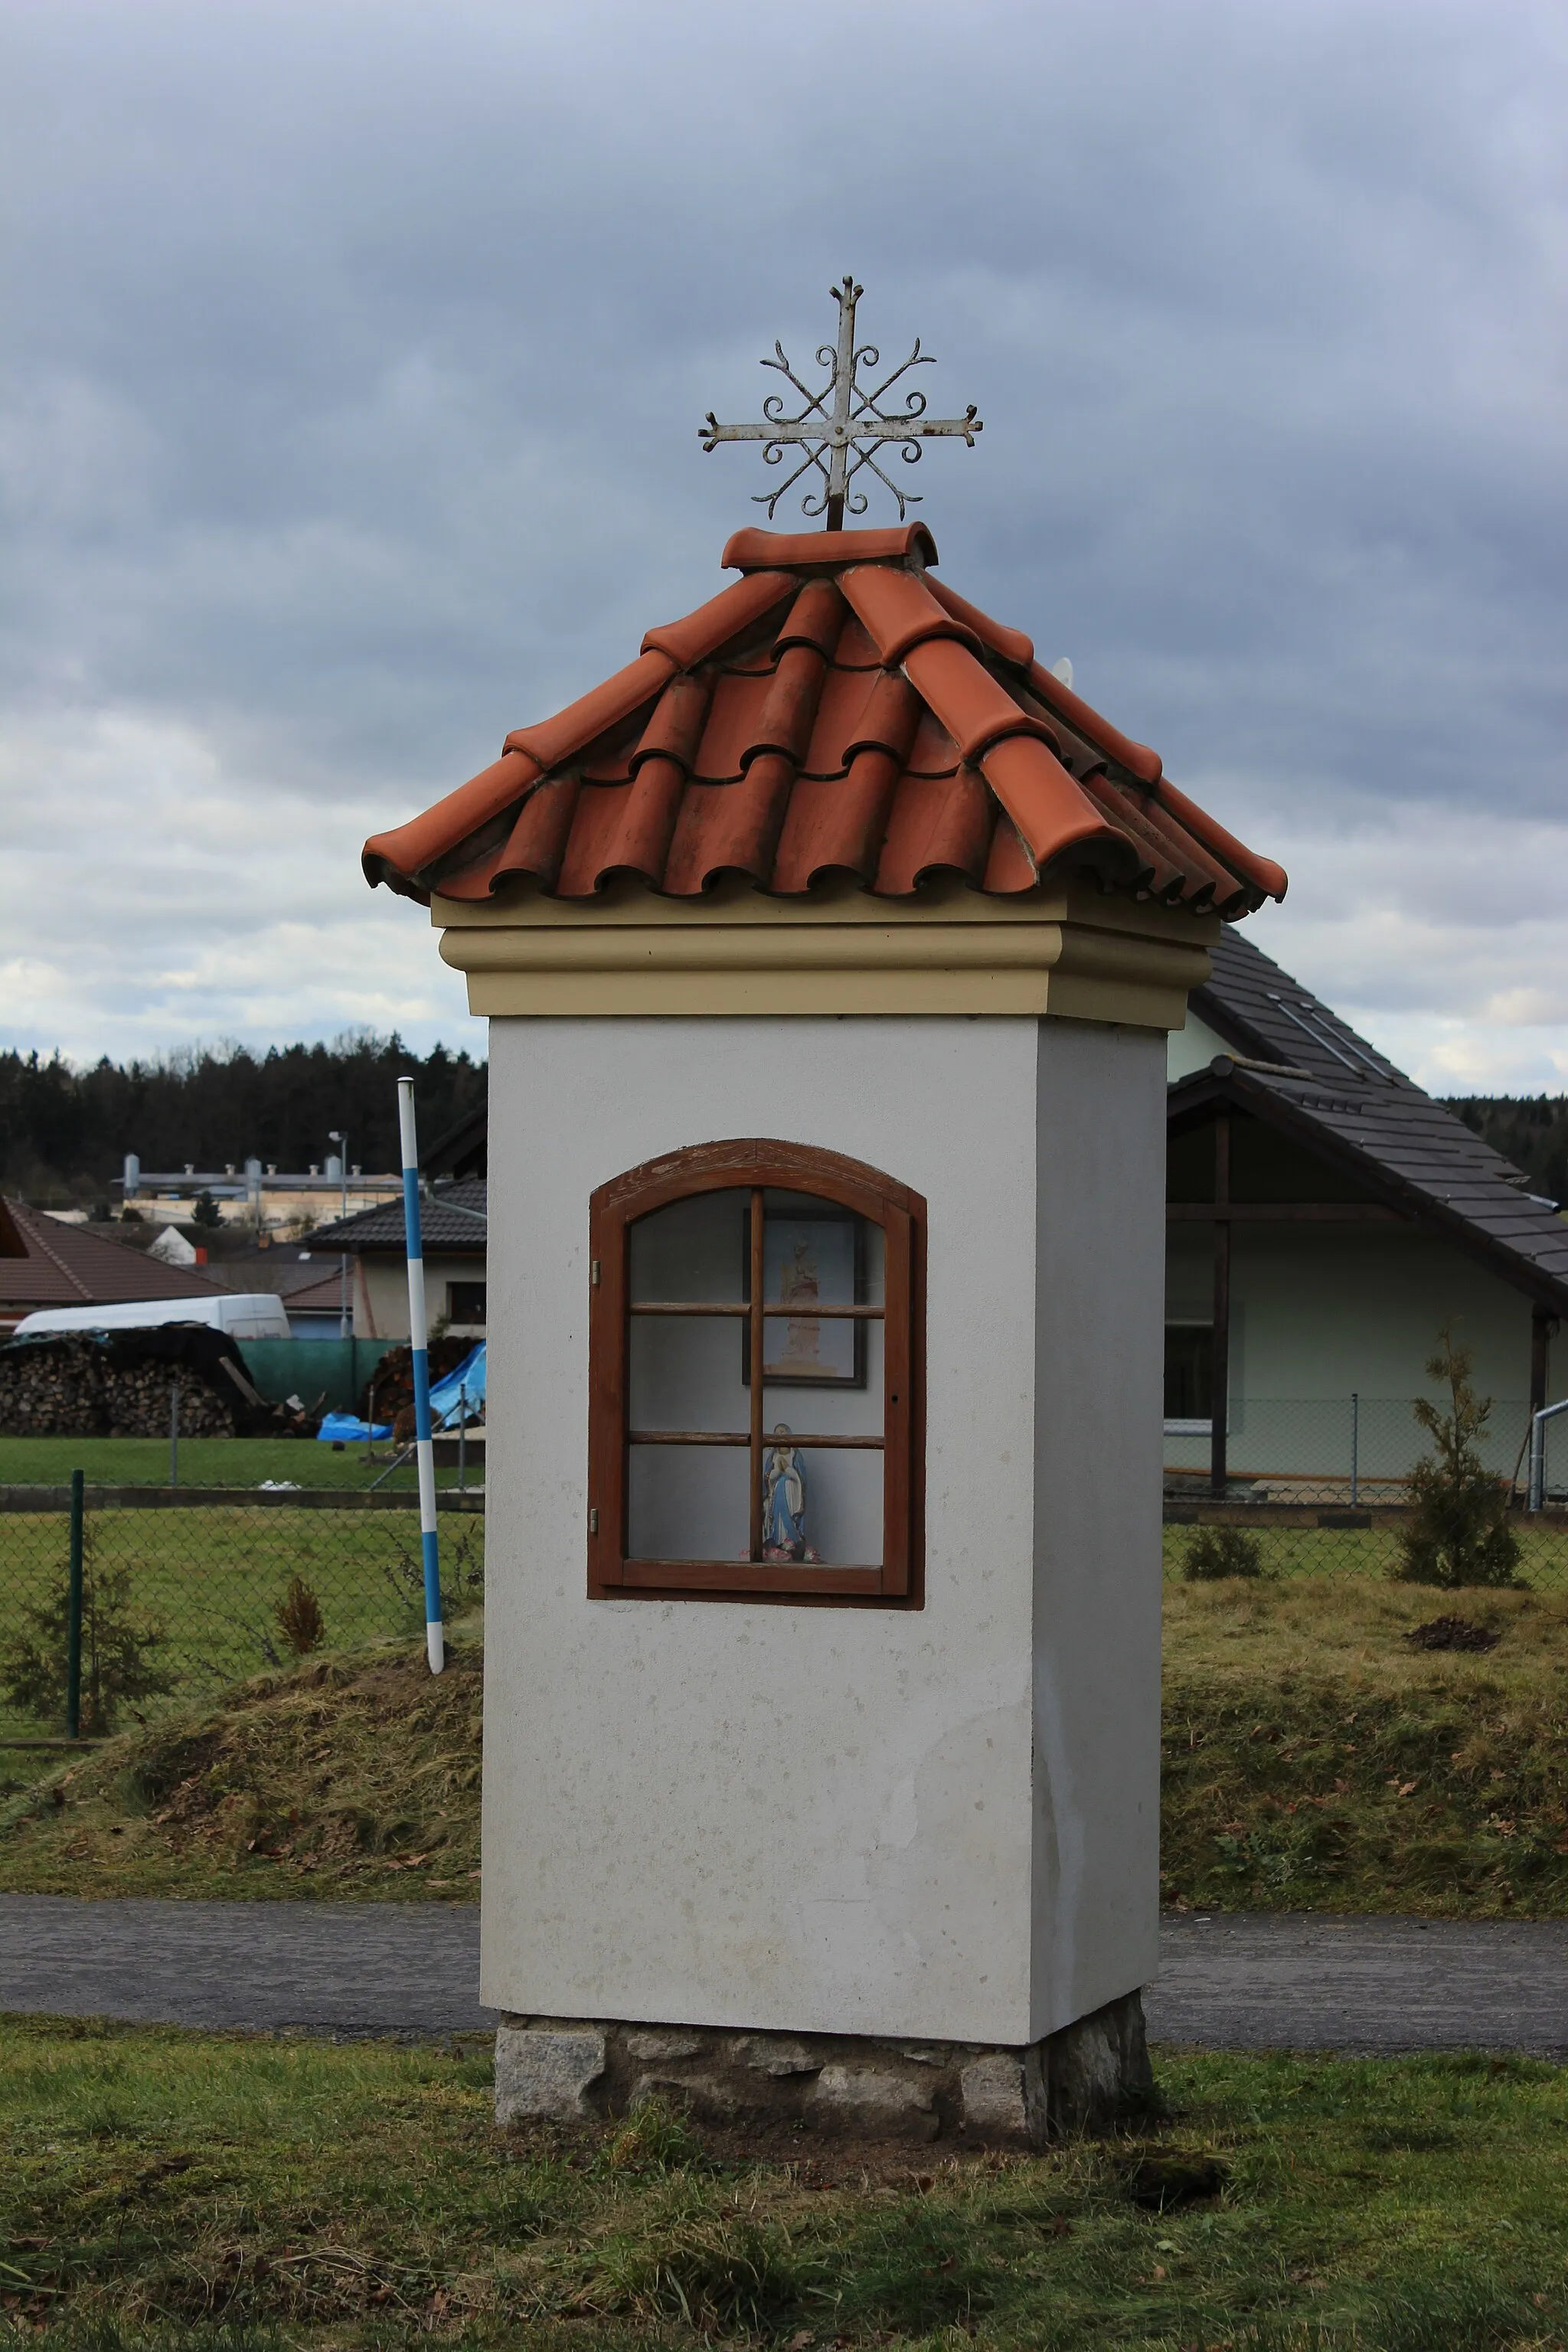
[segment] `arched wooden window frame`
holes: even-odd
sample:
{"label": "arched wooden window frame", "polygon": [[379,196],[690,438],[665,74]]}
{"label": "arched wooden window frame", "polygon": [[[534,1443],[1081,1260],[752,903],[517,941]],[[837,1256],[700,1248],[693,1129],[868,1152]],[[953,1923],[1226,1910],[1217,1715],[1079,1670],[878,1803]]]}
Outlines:
{"label": "arched wooden window frame", "polygon": [[[782,1601],[811,1604],[917,1608],[923,1605],[924,1319],[926,1204],[921,1196],[886,1174],[841,1154],[755,1138],[690,1147],[641,1165],[600,1186],[590,1201],[588,1591],[591,1598],[629,1597]],[[744,1329],[753,1331],[753,1306],[762,1305],[756,1205],[769,1188],[805,1192],[856,1213],[882,1228],[885,1247],[882,1426],[883,1551],[881,1566],[851,1568],[763,1561],[641,1559],[627,1556],[630,1326],[629,1237],[634,1223],[655,1211],[703,1193],[742,1188],[753,1195],[752,1305],[739,1309]],[[762,1381],[750,1381],[750,1444],[753,1463],[764,1440]]]}

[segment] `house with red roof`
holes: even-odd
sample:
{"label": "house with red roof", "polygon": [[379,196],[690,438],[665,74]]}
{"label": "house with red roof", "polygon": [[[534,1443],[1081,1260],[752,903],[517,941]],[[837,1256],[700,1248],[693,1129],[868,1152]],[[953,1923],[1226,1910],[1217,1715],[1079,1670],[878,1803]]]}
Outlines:
{"label": "house with red roof", "polygon": [[24,1317],[38,1309],[115,1304],[156,1299],[213,1297],[226,1286],[197,1269],[148,1263],[146,1254],[90,1226],[62,1223],[14,1198],[0,1199],[0,1337],[12,1330]]}

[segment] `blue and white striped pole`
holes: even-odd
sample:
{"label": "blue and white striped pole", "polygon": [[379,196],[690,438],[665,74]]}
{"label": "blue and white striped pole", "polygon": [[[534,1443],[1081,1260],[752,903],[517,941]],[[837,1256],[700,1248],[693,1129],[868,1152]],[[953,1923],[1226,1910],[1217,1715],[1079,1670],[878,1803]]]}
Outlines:
{"label": "blue and white striped pole", "polygon": [[397,1080],[400,1137],[403,1171],[407,1272],[427,1652],[430,1672],[439,1674],[444,1668],[444,1637],[438,1570],[437,1511],[427,1349],[427,1328],[423,1263],[416,1120],[413,1078],[402,1077]]}

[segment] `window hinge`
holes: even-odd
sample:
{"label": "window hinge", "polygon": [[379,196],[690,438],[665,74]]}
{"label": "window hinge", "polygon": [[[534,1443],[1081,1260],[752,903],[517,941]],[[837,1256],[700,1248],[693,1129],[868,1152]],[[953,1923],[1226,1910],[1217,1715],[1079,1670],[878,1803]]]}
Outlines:
{"label": "window hinge", "polygon": [[593,1286],[599,1286],[601,1280],[601,1261],[595,1257],[591,1263],[591,1283]]}
{"label": "window hinge", "polygon": [[588,1515],[589,1533],[596,1535],[599,1528],[599,1514],[596,1507],[591,1507]]}

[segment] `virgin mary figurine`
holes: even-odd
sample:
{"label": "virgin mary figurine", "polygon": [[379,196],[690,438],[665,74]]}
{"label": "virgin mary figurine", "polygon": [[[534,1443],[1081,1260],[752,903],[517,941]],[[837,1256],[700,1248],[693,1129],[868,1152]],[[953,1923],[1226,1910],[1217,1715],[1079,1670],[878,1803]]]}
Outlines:
{"label": "virgin mary figurine", "polygon": [[804,1473],[787,1424],[779,1423],[773,1433],[775,1439],[784,1441],[766,1447],[763,1459],[762,1552],[764,1561],[799,1562],[816,1558],[806,1544],[804,1526],[806,1500]]}

